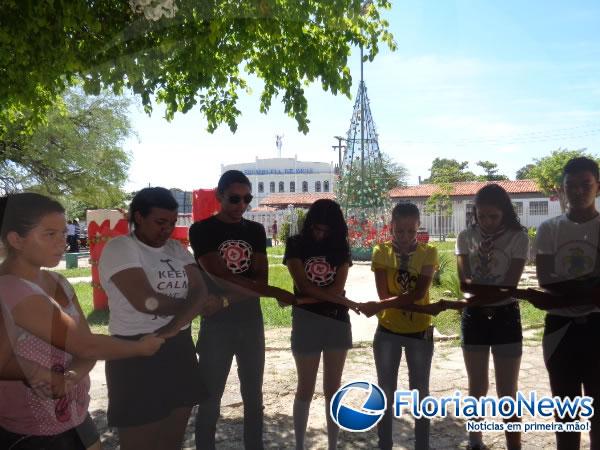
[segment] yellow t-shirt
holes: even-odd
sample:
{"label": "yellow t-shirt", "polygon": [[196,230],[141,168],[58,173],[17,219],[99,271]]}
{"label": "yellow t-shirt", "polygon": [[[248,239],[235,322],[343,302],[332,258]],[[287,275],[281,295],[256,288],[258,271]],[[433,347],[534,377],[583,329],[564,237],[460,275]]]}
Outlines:
{"label": "yellow t-shirt", "polygon": [[[371,271],[386,270],[388,290],[393,295],[398,295],[407,290],[412,292],[416,288],[417,280],[424,266],[432,266],[436,269],[439,263],[436,247],[419,242],[415,251],[409,259],[406,271],[400,269],[400,262],[394,252],[391,241],[374,246],[372,257]],[[393,332],[402,333],[414,333],[426,330],[431,325],[431,315],[418,313],[393,308],[382,310],[378,315],[379,324]],[[422,305],[429,304],[429,291],[426,295],[414,303]]]}

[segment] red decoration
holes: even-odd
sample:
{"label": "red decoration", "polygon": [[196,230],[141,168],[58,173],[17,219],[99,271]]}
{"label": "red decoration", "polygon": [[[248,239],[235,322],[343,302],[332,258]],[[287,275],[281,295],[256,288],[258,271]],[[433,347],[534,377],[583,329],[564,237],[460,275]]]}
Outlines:
{"label": "red decoration", "polygon": [[353,216],[347,219],[347,223],[349,234],[348,234],[350,246],[354,248],[372,248],[374,245],[391,240],[390,228],[389,223],[385,223],[377,225],[371,220],[365,219],[358,219]]}
{"label": "red decoration", "polygon": [[103,310],[108,308],[108,299],[106,294],[100,284],[98,265],[104,247],[111,238],[121,235],[128,234],[129,230],[127,220],[123,219],[119,220],[113,229],[110,228],[110,220],[106,219],[99,226],[94,220],[88,224],[88,237],[90,245],[90,259],[92,276],[93,296],[93,300],[94,310]]}
{"label": "red decoration", "polygon": [[185,226],[176,226],[171,236],[171,240],[172,239],[178,240],[186,250],[189,245],[189,241],[188,237],[189,227]]}
{"label": "red decoration", "polygon": [[220,208],[220,205],[216,197],[216,189],[201,189],[193,191],[193,202],[192,207],[193,221],[199,221],[207,218],[219,212]]}

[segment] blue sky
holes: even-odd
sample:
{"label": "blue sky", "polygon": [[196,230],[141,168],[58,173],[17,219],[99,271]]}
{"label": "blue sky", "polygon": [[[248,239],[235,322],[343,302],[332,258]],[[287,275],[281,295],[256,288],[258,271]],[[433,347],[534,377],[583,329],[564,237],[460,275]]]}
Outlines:
{"label": "blue sky", "polygon": [[[557,148],[585,148],[600,155],[600,1],[423,1],[395,1],[386,15],[398,46],[392,53],[384,45],[374,62],[365,65],[365,76],[372,113],[377,126],[380,148],[409,170],[411,184],[417,183],[418,176],[425,178],[435,156],[469,161],[471,170],[482,173],[475,163],[480,159],[497,162],[501,172],[513,178],[517,169]],[[137,189],[149,184],[188,189],[214,187],[220,174],[220,165],[276,156],[275,135],[284,134],[283,155],[310,161],[337,161],[333,136],[347,134],[354,100],[324,92],[318,85],[307,88],[311,132],[305,135],[297,131],[296,122],[284,114],[282,105],[275,100],[267,116],[258,112],[261,83],[251,78],[252,95],[242,95],[239,107],[242,112],[235,135],[222,125],[214,134],[206,132],[206,122],[197,109],[178,116],[171,123],[165,120],[160,105],[150,118],[138,107],[132,107],[131,119],[138,136],[127,141],[124,147],[133,155],[127,189]],[[357,48],[351,59],[355,96],[360,75]]]}

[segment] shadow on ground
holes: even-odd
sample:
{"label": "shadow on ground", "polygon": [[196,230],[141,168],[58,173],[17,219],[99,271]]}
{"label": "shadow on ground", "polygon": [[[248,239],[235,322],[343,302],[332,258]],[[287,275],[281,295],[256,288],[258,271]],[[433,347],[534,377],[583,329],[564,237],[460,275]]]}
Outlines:
{"label": "shadow on ground", "polygon": [[[450,449],[455,450],[464,446],[466,441],[466,436],[463,422],[454,418],[443,418],[432,423],[430,443],[432,449]],[[265,416],[264,427],[264,434],[265,448],[274,449],[294,449],[294,438],[292,417],[282,414]],[[219,421],[217,429],[216,441],[218,449],[243,449],[242,439],[243,425],[240,419],[230,419],[222,417]],[[362,433],[340,432],[338,448],[343,449],[372,449],[377,448],[377,436],[376,429]],[[119,448],[116,430],[108,430],[107,425],[106,412],[102,410],[94,410],[91,415],[100,433],[104,450],[111,450]],[[394,425],[394,448],[414,448],[413,419],[397,419]],[[326,432],[320,429],[308,428],[306,436],[306,449],[325,449],[327,445]],[[195,409],[188,423],[183,449],[194,449],[194,431]]]}

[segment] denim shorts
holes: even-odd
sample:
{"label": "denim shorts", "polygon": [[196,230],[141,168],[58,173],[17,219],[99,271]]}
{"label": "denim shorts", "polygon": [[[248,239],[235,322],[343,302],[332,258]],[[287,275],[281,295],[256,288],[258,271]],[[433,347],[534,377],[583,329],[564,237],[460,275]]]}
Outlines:
{"label": "denim shorts", "polygon": [[463,347],[468,346],[492,346],[508,344],[522,343],[522,330],[519,305],[516,301],[506,305],[483,307],[467,307],[462,310],[461,322],[462,340]]}
{"label": "denim shorts", "polygon": [[291,347],[294,354],[317,354],[323,351],[347,350],[352,348],[352,334],[348,311],[340,312],[344,317],[333,318],[295,307],[293,311],[291,339]]}

